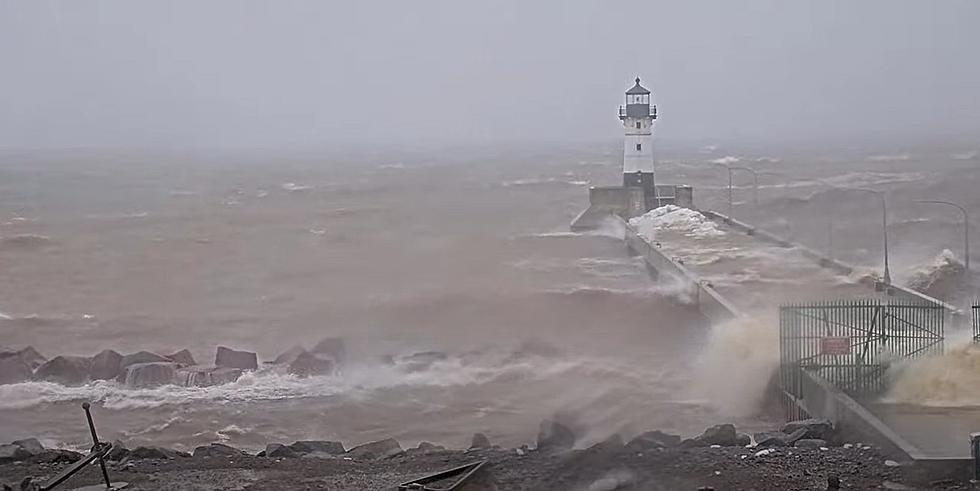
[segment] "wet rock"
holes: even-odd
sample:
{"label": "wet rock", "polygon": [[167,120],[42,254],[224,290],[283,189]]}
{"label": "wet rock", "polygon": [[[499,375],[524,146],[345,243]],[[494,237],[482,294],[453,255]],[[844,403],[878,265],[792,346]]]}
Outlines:
{"label": "wet rock", "polygon": [[285,445],[277,443],[267,444],[264,454],[265,457],[274,458],[295,458],[300,456],[299,454],[289,447]]}
{"label": "wet rock", "polygon": [[28,346],[15,352],[19,357],[33,369],[35,369],[47,361],[47,358],[40,354],[36,349],[31,346]]}
{"label": "wet rock", "polygon": [[799,428],[792,435],[781,432],[768,432],[756,433],[754,437],[758,447],[784,447],[793,445],[797,441],[803,438],[806,433],[806,428]]}
{"label": "wet rock", "polygon": [[184,452],[158,447],[139,446],[132,450],[127,457],[128,460],[138,459],[172,460],[181,457],[189,457],[190,455]]}
{"label": "wet rock", "polygon": [[141,351],[131,354],[125,355],[120,362],[120,368],[122,369],[134,364],[143,363],[170,362],[172,361],[167,358],[157,354],[146,351]]}
{"label": "wet rock", "polygon": [[248,455],[243,451],[230,446],[218,443],[213,443],[209,445],[196,447],[193,452],[192,456],[196,458],[207,457],[232,457],[246,455]]}
{"label": "wet rock", "polygon": [[344,340],[342,338],[332,337],[327,337],[322,339],[311,349],[309,351],[318,355],[324,355],[334,360],[336,365],[341,365],[344,363],[346,355],[346,349]]}
{"label": "wet rock", "polygon": [[318,453],[332,455],[339,455],[347,452],[341,442],[331,441],[296,441],[288,447],[297,453],[304,454]]}
{"label": "wet rock", "polygon": [[93,380],[111,380],[116,378],[120,373],[123,356],[114,350],[106,349],[92,357],[89,372],[89,377]]}
{"label": "wet rock", "polygon": [[737,445],[736,432],[734,425],[730,424],[722,424],[707,428],[704,432],[694,439],[708,446],[712,445],[729,446],[733,446]]}
{"label": "wet rock", "polygon": [[436,445],[432,443],[423,441],[419,443],[415,450],[421,451],[425,453],[443,450],[445,450],[445,446]]}
{"label": "wet rock", "polygon": [[84,455],[80,453],[62,449],[46,449],[41,452],[31,457],[28,461],[35,463],[60,464],[68,464],[76,462],[82,459]]}
{"label": "wet rock", "polygon": [[618,434],[614,434],[604,440],[593,445],[586,450],[591,453],[604,452],[613,452],[622,449],[624,446],[624,439]]}
{"label": "wet rock", "polygon": [[680,448],[693,448],[706,447],[710,445],[696,438],[690,438],[688,439],[683,439],[678,446]]}
{"label": "wet rock", "polygon": [[574,445],[576,439],[574,434],[571,429],[553,420],[545,420],[540,424],[537,439],[537,449],[547,451],[559,451],[570,450]]}
{"label": "wet rock", "polygon": [[197,364],[189,350],[184,349],[170,355],[165,355],[165,358],[173,362],[183,366],[188,366],[197,365]]}
{"label": "wet rock", "polygon": [[39,441],[35,438],[28,438],[30,439],[25,439],[14,441],[10,444],[18,446],[28,452],[32,455],[36,455],[41,453],[45,450]]}
{"label": "wet rock", "polygon": [[112,441],[112,448],[106,456],[106,460],[113,461],[121,461],[129,455],[131,451],[119,440]]}
{"label": "wet rock", "polygon": [[485,434],[481,433],[475,433],[472,437],[470,449],[484,449],[491,448],[491,444],[488,438]]}
{"label": "wet rock", "polygon": [[832,422],[826,419],[808,419],[804,420],[793,421],[785,424],[782,429],[782,433],[791,434],[801,429],[807,430],[802,438],[809,439],[820,439],[827,440],[832,437],[833,430],[833,426]]}
{"label": "wet rock", "polygon": [[18,356],[12,353],[8,356],[2,356],[8,353],[2,353],[0,356],[0,384],[10,384],[28,381],[32,378],[32,368]]}
{"label": "wet rock", "polygon": [[736,438],[736,445],[743,447],[751,445],[752,439],[750,435],[746,433],[737,433]]}
{"label": "wet rock", "polygon": [[91,361],[88,357],[74,356],[58,356],[41,365],[34,373],[34,379],[39,380],[49,381],[67,385],[80,385],[85,383],[88,379]]}
{"label": "wet rock", "polygon": [[309,352],[305,351],[295,358],[289,365],[287,369],[288,373],[303,377],[334,374],[336,365],[333,359]]}
{"label": "wet rock", "polygon": [[257,363],[257,355],[252,352],[234,350],[223,346],[219,346],[216,351],[215,360],[215,365],[219,367],[230,368],[236,368],[244,370],[256,370],[258,366]]}
{"label": "wet rock", "polygon": [[0,445],[0,464],[17,461],[22,461],[32,456],[31,453],[16,445],[8,444],[6,445]]}
{"label": "wet rock", "polygon": [[659,431],[648,431],[635,437],[626,444],[627,448],[633,451],[640,452],[661,448],[671,448],[680,445],[681,441],[681,437],[676,435],[669,434]]}
{"label": "wet rock", "polygon": [[359,459],[379,459],[389,457],[403,452],[397,440],[389,438],[384,440],[372,442],[357,446],[348,451],[345,455],[352,458]]}
{"label": "wet rock", "polygon": [[816,448],[827,447],[827,441],[820,439],[805,439],[805,438],[796,441],[793,445],[794,447],[803,448]]}
{"label": "wet rock", "polygon": [[126,373],[124,382],[128,387],[139,388],[155,387],[174,383],[178,364],[170,362],[155,362],[151,363],[138,363],[126,367]]}
{"label": "wet rock", "polygon": [[307,352],[305,349],[297,345],[284,352],[275,358],[272,363],[275,364],[283,364],[287,365],[291,363],[301,354]]}
{"label": "wet rock", "polygon": [[211,366],[188,366],[175,369],[174,384],[187,387],[205,387],[225,384],[237,381],[241,376],[243,372],[241,369],[233,368],[222,368]]}

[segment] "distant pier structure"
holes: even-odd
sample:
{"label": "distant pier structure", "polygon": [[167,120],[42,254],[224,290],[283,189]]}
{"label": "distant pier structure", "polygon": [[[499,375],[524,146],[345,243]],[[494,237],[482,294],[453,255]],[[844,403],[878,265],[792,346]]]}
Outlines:
{"label": "distant pier structure", "polygon": [[651,103],[652,92],[641,85],[641,79],[637,77],[633,86],[627,90],[625,104],[619,107],[618,115],[624,127],[622,186],[590,187],[590,207],[579,215],[572,224],[572,230],[596,228],[605,215],[614,214],[627,219],[645,213],[651,209],[670,204],[693,209],[693,189],[687,185],[657,184],[655,177],[655,163],[653,137],[655,122],[658,118],[657,107]]}

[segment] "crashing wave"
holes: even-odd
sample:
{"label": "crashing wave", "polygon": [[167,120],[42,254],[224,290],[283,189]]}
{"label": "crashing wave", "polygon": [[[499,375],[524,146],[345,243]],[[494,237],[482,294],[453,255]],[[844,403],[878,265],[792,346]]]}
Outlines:
{"label": "crashing wave", "polygon": [[935,298],[945,298],[947,293],[954,291],[963,277],[965,270],[964,266],[949,249],[944,249],[929,263],[920,267],[915,271],[907,282],[908,287]]}
{"label": "crashing wave", "polygon": [[680,232],[689,237],[700,237],[719,236],[724,234],[715,223],[697,211],[672,205],[666,205],[650,211],[643,215],[629,219],[629,224],[644,238],[650,241],[654,241],[658,231],[671,230]]}

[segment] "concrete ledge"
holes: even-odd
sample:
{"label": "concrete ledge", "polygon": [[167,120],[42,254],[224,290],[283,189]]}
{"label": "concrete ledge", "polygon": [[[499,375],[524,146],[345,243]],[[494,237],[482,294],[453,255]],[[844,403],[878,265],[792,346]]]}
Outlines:
{"label": "concrete ledge", "polygon": [[864,442],[871,442],[899,460],[908,462],[914,478],[923,482],[950,478],[960,480],[966,480],[972,477],[973,460],[966,457],[936,457],[927,455],[914,445],[903,438],[858,402],[826,380],[811,371],[802,370],[802,380],[803,398],[795,401],[799,407],[812,417],[825,418],[833,421],[836,427]]}
{"label": "concrete ledge", "polygon": [[624,220],[617,217],[623,223],[625,230],[625,240],[628,247],[642,257],[648,266],[660,275],[666,275],[683,284],[687,292],[696,302],[700,311],[705,317],[714,322],[719,322],[742,316],[741,312],[730,302],[719,293],[707,282],[702,280],[694,273],[685,267],[682,262],[664,254],[656,244],[652,244],[639,235],[637,231]]}
{"label": "concrete ledge", "polygon": [[[705,209],[702,214],[711,219],[722,222],[734,229],[739,230],[765,241],[782,247],[797,249],[804,256],[814,261],[820,266],[845,275],[853,273],[857,268],[832,258],[799,243],[794,242],[717,212]],[[876,281],[869,281],[865,283],[878,291],[885,291],[888,295],[905,301],[927,303],[941,306],[954,315],[963,315],[962,311],[954,306],[903,286]]]}

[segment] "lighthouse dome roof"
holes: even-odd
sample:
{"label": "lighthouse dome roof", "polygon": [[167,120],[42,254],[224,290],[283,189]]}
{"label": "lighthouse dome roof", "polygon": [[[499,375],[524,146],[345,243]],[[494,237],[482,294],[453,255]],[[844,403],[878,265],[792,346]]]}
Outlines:
{"label": "lighthouse dome roof", "polygon": [[635,85],[626,92],[627,95],[650,94],[651,92],[647,89],[640,85],[640,79],[638,76],[635,80]]}

